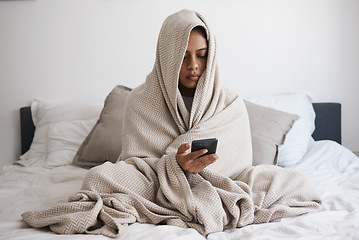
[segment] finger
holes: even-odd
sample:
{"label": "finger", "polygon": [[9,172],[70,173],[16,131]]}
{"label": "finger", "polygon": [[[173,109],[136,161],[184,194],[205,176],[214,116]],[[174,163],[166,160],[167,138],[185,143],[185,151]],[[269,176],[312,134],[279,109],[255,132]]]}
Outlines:
{"label": "finger", "polygon": [[207,155],[200,157],[196,159],[198,165],[207,166],[215,162],[218,158],[219,157],[215,154],[210,154],[212,155]]}
{"label": "finger", "polygon": [[178,149],[177,154],[182,154],[186,152],[190,147],[191,145],[189,143],[185,143],[181,145]]}
{"label": "finger", "polygon": [[207,155],[203,156],[191,161],[192,163],[191,167],[188,170],[188,172],[190,172],[194,174],[198,174],[200,172],[205,168],[216,161],[218,158],[219,157],[215,154],[210,154],[212,155]]}
{"label": "finger", "polygon": [[207,153],[209,151],[206,149],[201,149],[199,150],[198,150],[194,152],[192,152],[187,155],[189,159],[192,159],[193,160]]}
{"label": "finger", "polygon": [[181,167],[186,171],[193,173],[198,169],[202,170],[205,166],[198,160],[199,157],[204,154],[209,150],[206,149],[202,149],[188,154],[178,154],[178,162],[179,162]]}

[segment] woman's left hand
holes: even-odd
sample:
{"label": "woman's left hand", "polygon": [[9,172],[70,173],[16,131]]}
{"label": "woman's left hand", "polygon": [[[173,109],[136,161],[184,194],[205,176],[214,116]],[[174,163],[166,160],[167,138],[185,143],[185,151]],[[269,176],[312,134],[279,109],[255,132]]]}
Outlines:
{"label": "woman's left hand", "polygon": [[203,170],[203,169],[217,160],[218,158],[217,154],[213,153],[215,154],[203,155],[203,154],[207,153],[208,149],[203,149],[193,152],[188,152],[191,146],[189,143],[183,143],[178,149],[176,156],[177,161],[180,166],[183,170],[187,172],[196,174]]}

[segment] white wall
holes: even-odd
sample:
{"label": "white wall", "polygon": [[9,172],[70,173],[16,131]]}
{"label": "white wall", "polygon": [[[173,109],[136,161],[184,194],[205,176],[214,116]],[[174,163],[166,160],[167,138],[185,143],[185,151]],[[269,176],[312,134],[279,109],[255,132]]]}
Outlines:
{"label": "white wall", "polygon": [[359,151],[359,0],[208,0],[204,1],[188,0],[174,1],[114,0],[33,0],[31,1],[0,1],[0,141],[1,165],[12,163],[18,158],[20,151],[19,108],[30,104],[33,98],[38,98],[52,102],[76,102],[88,103],[101,102],[115,85],[120,84],[134,87],[143,82],[153,65],[157,35],[164,19],[170,14],[184,8],[195,9],[202,13],[212,25],[217,36],[219,58],[222,80],[224,84],[236,90],[244,97],[267,93],[295,91],[310,91],[318,97],[318,101],[334,101],[343,103],[343,145],[354,151]]}

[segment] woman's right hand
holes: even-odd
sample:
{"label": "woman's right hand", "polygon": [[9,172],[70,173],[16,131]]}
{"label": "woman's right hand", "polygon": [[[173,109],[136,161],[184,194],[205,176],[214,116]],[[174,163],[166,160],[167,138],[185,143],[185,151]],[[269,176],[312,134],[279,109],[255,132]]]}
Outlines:
{"label": "woman's right hand", "polygon": [[187,172],[196,174],[203,170],[206,167],[214,162],[218,159],[218,155],[214,153],[215,154],[203,155],[209,151],[207,149],[203,149],[193,152],[188,152],[191,146],[190,143],[183,143],[178,149],[176,156],[177,161],[180,166],[183,170]]}

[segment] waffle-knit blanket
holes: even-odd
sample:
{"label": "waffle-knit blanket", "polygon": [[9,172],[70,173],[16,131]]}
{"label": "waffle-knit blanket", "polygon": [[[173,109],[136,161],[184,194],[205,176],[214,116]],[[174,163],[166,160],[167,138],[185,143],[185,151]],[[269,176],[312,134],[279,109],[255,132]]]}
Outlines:
{"label": "waffle-knit blanket", "polygon": [[[22,216],[27,223],[34,227],[49,226],[52,231],[59,233],[84,233],[101,234],[112,237],[120,236],[125,233],[128,224],[136,222],[173,225],[194,228],[204,235],[226,229],[240,227],[250,224],[266,222],[283,217],[288,217],[314,211],[319,208],[319,199],[314,188],[308,179],[298,172],[273,166],[251,166],[252,158],[249,122],[247,112],[242,99],[236,94],[220,85],[216,61],[216,50],[215,39],[206,22],[201,15],[192,11],[184,10],[167,17],[159,34],[155,64],[151,73],[146,77],[146,82],[132,91],[127,103],[123,129],[122,152],[118,162],[114,164],[108,162],[91,169],[86,176],[81,191],[69,198],[69,202],[47,210],[26,212]],[[203,26],[207,33],[208,49],[207,66],[197,85],[191,112],[187,110],[178,89],[178,81],[179,71],[186,49],[190,32],[196,26]],[[176,158],[177,149],[182,143],[215,136],[219,139],[218,153],[219,159],[198,174],[185,173],[178,164]]]}

